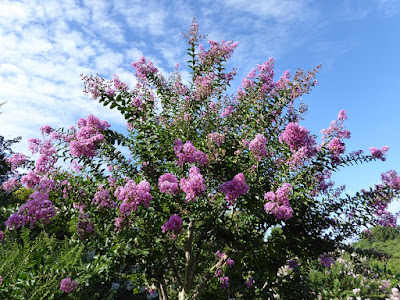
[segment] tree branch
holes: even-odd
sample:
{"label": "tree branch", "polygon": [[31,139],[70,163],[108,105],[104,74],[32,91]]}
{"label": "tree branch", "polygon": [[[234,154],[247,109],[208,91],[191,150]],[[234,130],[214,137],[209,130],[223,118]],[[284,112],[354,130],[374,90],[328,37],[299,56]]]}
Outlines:
{"label": "tree branch", "polygon": [[205,286],[210,279],[215,273],[215,270],[221,268],[226,262],[226,261],[229,257],[226,253],[215,265],[210,268],[208,274],[207,274],[202,282],[196,286],[195,290],[192,296],[192,298],[193,300],[198,298],[200,292]]}

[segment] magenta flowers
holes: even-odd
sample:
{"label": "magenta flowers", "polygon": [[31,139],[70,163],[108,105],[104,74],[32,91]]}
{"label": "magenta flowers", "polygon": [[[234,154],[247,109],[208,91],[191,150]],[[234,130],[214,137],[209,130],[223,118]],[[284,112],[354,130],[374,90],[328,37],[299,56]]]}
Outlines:
{"label": "magenta flowers", "polygon": [[62,279],[60,283],[60,288],[63,292],[68,293],[70,293],[78,288],[78,286],[79,286],[77,281],[71,281],[73,280],[69,277]]}
{"label": "magenta flowers", "polygon": [[289,200],[289,196],[292,191],[292,186],[288,183],[284,183],[281,187],[277,189],[276,193],[270,191],[265,194],[264,199],[269,201],[264,205],[265,213],[274,215],[278,220],[282,219],[286,220],[290,219],[293,215],[293,210],[290,205]]}

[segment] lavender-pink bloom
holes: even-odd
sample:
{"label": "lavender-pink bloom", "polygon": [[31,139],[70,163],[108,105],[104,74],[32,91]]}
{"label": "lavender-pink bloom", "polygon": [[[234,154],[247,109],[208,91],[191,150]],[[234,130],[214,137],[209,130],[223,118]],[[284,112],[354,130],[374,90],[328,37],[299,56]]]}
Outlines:
{"label": "lavender-pink bloom", "polygon": [[186,194],[186,200],[189,201],[193,201],[196,197],[201,195],[206,189],[205,185],[204,184],[204,179],[199,170],[197,167],[193,166],[189,171],[189,175],[187,179],[183,178],[180,181],[180,187]]}
{"label": "lavender-pink bloom", "polygon": [[333,138],[328,145],[328,148],[334,158],[338,158],[340,155],[340,154],[344,153],[346,148],[344,143],[339,140],[341,139],[337,138]]}
{"label": "lavender-pink bloom", "polygon": [[60,283],[60,289],[64,292],[69,293],[77,289],[78,287],[78,282],[76,281],[72,281],[70,277],[69,277],[62,279]]}
{"label": "lavender-pink bloom", "polygon": [[302,147],[307,147],[308,151],[307,152],[308,157],[312,156],[315,151],[315,146],[316,142],[315,142],[314,138],[309,135],[309,131],[304,127],[299,126],[297,123],[289,123],[282,134],[280,135],[279,140],[281,143],[285,143],[290,146],[290,151],[295,152]]}
{"label": "lavender-pink bloom", "polygon": [[229,286],[229,277],[225,276],[226,277],[222,277],[218,278],[220,279],[220,284],[221,288],[228,288]]}
{"label": "lavender-pink bloom", "polygon": [[182,220],[180,216],[176,214],[175,214],[171,216],[167,222],[166,222],[161,226],[163,234],[165,231],[166,233],[166,231],[175,233],[175,234],[180,232],[182,227]]}
{"label": "lavender-pink bloom", "polygon": [[220,187],[221,192],[225,193],[226,195],[226,200],[231,204],[233,204],[233,201],[237,198],[246,194],[250,188],[247,184],[243,173],[238,173],[233,179],[233,180],[223,183]]}
{"label": "lavender-pink bloom", "polygon": [[176,176],[170,173],[166,173],[159,178],[159,188],[160,192],[165,193],[171,194],[171,195],[179,193],[180,190],[178,184],[178,180]]}
{"label": "lavender-pink bloom", "polygon": [[103,188],[105,187],[102,185],[101,184],[98,188],[97,192],[96,192],[92,201],[92,202],[100,207],[105,207],[112,208],[117,206],[117,205],[111,198],[111,196],[108,190]]}
{"label": "lavender-pink bloom", "polygon": [[5,161],[11,164],[11,169],[14,170],[18,168],[18,167],[22,165],[27,161],[27,157],[23,154],[21,153],[17,153],[19,154],[14,154],[12,157],[8,158],[5,159]]}
{"label": "lavender-pink bloom", "polygon": [[174,145],[174,150],[176,155],[178,159],[177,163],[179,166],[183,166],[186,162],[190,164],[193,163],[197,162],[200,166],[206,164],[208,161],[208,155],[197,149],[193,146],[192,142],[188,141],[184,144],[183,143],[180,139],[176,139]]}
{"label": "lavender-pink bloom", "polygon": [[2,184],[2,189],[9,193],[15,189],[19,186],[19,182],[18,179],[14,178],[10,178]]}
{"label": "lavender-pink bloom", "polygon": [[374,147],[370,147],[369,151],[370,149],[371,154],[374,158],[381,159],[383,161],[387,160],[386,159],[386,154],[389,149],[389,147],[388,146],[384,146],[380,149],[378,149]]}
{"label": "lavender-pink bloom", "polygon": [[254,157],[255,157],[256,161],[261,161],[264,157],[268,156],[267,155],[266,138],[261,134],[257,134],[254,139],[250,142],[249,147],[250,150]]}

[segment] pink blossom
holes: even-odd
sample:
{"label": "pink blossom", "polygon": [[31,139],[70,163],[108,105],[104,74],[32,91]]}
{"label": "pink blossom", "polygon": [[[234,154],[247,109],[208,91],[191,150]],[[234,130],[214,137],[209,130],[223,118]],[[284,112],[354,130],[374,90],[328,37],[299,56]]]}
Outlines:
{"label": "pink blossom", "polygon": [[47,134],[47,135],[51,133],[54,130],[48,125],[43,125],[40,129],[40,130],[43,135]]}
{"label": "pink blossom", "polygon": [[221,288],[228,288],[229,286],[229,277],[225,276],[226,277],[222,277],[218,278],[220,279],[220,284]]}
{"label": "pink blossom", "polygon": [[107,88],[105,92],[106,95],[111,98],[112,97],[114,96],[115,92],[113,89],[109,88]]}
{"label": "pink blossom", "polygon": [[328,148],[330,152],[334,158],[338,158],[340,155],[340,154],[344,153],[346,148],[344,143],[339,140],[341,139],[337,138],[333,138],[328,145]]}
{"label": "pink blossom", "polygon": [[2,242],[5,236],[5,235],[3,231],[0,231],[0,244]]}
{"label": "pink blossom", "polygon": [[170,173],[166,173],[159,178],[159,188],[160,192],[165,193],[171,194],[171,195],[179,193],[180,191],[178,184],[178,180],[176,176]]}
{"label": "pink blossom", "polygon": [[268,155],[266,144],[266,139],[263,134],[258,134],[254,137],[256,138],[251,141],[250,140],[249,148],[254,157],[255,157],[256,161],[260,161],[265,157]]}
{"label": "pink blossom", "polygon": [[329,268],[330,267],[335,264],[335,262],[334,258],[333,258],[331,253],[327,254],[328,253],[323,253],[319,258],[320,263],[325,267]]}
{"label": "pink blossom", "polygon": [[91,158],[95,156],[97,144],[101,143],[104,139],[104,135],[100,133],[110,126],[106,121],[103,121],[92,115],[89,115],[86,120],[82,119],[78,120],[78,130],[69,143],[71,155],[78,157],[85,156]]}
{"label": "pink blossom", "polygon": [[281,187],[277,189],[276,193],[271,191],[264,194],[264,199],[269,201],[263,206],[267,214],[272,214],[278,219],[282,219],[287,220],[291,218],[293,214],[293,210],[290,205],[289,200],[289,195],[292,191],[292,187],[289,183],[284,183]]}
{"label": "pink blossom", "polygon": [[186,194],[186,198],[184,198],[188,201],[192,201],[198,196],[202,195],[202,194],[206,189],[205,185],[204,184],[204,179],[199,170],[197,167],[193,166],[189,171],[189,175],[187,179],[183,178],[180,181],[180,187]]}
{"label": "pink blossom", "polygon": [[15,189],[19,186],[19,182],[18,179],[14,178],[10,178],[2,184],[2,189],[9,193]]}
{"label": "pink blossom", "polygon": [[248,288],[252,287],[254,283],[254,281],[253,277],[251,277],[245,281],[245,286],[246,284]]}
{"label": "pink blossom", "polygon": [[225,139],[225,135],[215,132],[208,134],[208,140],[214,142],[219,148],[223,142],[224,144]]}
{"label": "pink blossom", "polygon": [[370,147],[369,149],[371,153],[371,154],[374,158],[381,159],[383,161],[387,160],[386,159],[386,154],[389,149],[389,147],[388,146],[384,146],[380,149],[378,149],[374,147]]}
{"label": "pink blossom", "polygon": [[314,138],[309,135],[309,131],[304,127],[299,126],[297,123],[289,123],[281,134],[279,138],[279,142],[289,144],[290,150],[294,153],[302,147],[307,147],[307,156],[310,157],[315,153],[315,145],[316,143]]}
{"label": "pink blossom", "polygon": [[17,229],[29,223],[32,229],[36,223],[41,222],[45,224],[49,222],[50,218],[55,217],[55,209],[52,202],[48,200],[48,194],[37,191],[30,195],[26,203],[21,206],[18,211],[8,218],[5,224],[8,228],[13,228]]}
{"label": "pink blossom", "polygon": [[19,154],[14,154],[12,157],[8,158],[5,159],[5,161],[11,164],[11,169],[14,170],[18,168],[18,167],[22,165],[27,161],[27,157],[23,154],[21,153],[17,153]]}
{"label": "pink blossom", "polygon": [[182,220],[180,216],[176,214],[175,214],[171,216],[168,221],[164,223],[161,227],[163,233],[167,231],[170,232],[172,232],[174,235],[180,233],[182,226]]}
{"label": "pink blossom", "polygon": [[62,279],[60,283],[60,289],[64,292],[69,293],[77,289],[78,287],[78,282],[76,281],[72,281],[70,277],[69,277]]}
{"label": "pink blossom", "polygon": [[89,215],[85,213],[81,213],[78,217],[77,229],[77,233],[80,239],[86,239],[90,237],[94,232],[94,225],[92,220],[90,220]]}
{"label": "pink blossom", "polygon": [[100,207],[106,207],[110,208],[117,207],[117,205],[111,198],[111,196],[108,190],[103,188],[105,187],[102,185],[101,184],[98,188],[97,192],[96,192],[92,201],[92,202]]}
{"label": "pink blossom", "polygon": [[180,139],[176,139],[174,145],[174,150],[176,155],[178,159],[177,163],[179,166],[183,166],[186,162],[190,164],[195,162],[199,163],[200,166],[205,164],[207,163],[209,158],[208,155],[197,149],[193,146],[192,142],[188,141],[184,144],[183,143]]}
{"label": "pink blossom", "polygon": [[238,173],[233,179],[233,180],[223,183],[220,187],[221,192],[225,193],[226,195],[226,200],[231,204],[233,204],[233,201],[237,198],[246,194],[250,188],[247,184],[243,173]]}
{"label": "pink blossom", "polygon": [[118,187],[116,190],[114,195],[116,196],[118,200],[122,201],[122,204],[120,206],[120,211],[124,216],[129,215],[132,211],[136,211],[138,206],[142,204],[148,209],[149,203],[152,199],[150,192],[150,184],[145,180],[141,181],[137,186],[133,180],[129,180],[124,187]]}

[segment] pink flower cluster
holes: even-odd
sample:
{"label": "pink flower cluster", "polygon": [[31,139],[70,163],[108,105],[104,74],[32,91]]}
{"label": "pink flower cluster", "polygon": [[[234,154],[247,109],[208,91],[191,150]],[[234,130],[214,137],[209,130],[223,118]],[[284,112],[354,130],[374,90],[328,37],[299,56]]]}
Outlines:
{"label": "pink flower cluster", "polygon": [[328,268],[335,264],[335,261],[333,257],[331,256],[334,254],[330,253],[322,253],[324,254],[320,255],[319,260],[320,262],[323,266]]}
{"label": "pink flower cluster", "polygon": [[173,236],[173,237],[181,231],[182,227],[182,220],[180,216],[176,214],[175,214],[171,216],[168,221],[164,223],[161,227],[163,233],[167,231],[168,232],[172,232]]}
{"label": "pink flower cluster", "polygon": [[215,132],[211,133],[210,133],[207,138],[208,140],[214,143],[219,147],[224,143],[225,139],[225,135]]}
{"label": "pink flower cluster", "polygon": [[369,149],[373,157],[381,160],[384,161],[386,160],[386,154],[389,149],[389,147],[388,146],[384,146],[380,149],[378,149],[374,147],[370,147]]}
{"label": "pink flower cluster", "polygon": [[225,198],[232,206],[235,199],[246,194],[250,188],[247,184],[243,173],[238,173],[240,174],[235,175],[233,179],[233,180],[223,183],[220,187],[221,192],[225,193]]}
{"label": "pink flower cluster", "polygon": [[84,156],[90,158],[94,157],[96,153],[96,145],[104,140],[104,136],[100,132],[111,126],[105,121],[103,121],[93,115],[89,115],[86,120],[81,118],[78,122],[78,127],[79,129],[73,137],[69,144],[70,148],[71,155],[78,157]]}
{"label": "pink flower cluster", "polygon": [[334,138],[336,137],[340,139],[349,139],[351,135],[349,131],[344,129],[344,125],[343,124],[345,120],[347,120],[346,110],[341,110],[338,114],[338,118],[336,121],[332,121],[330,126],[328,128],[321,131],[323,134],[323,139],[324,141],[328,139],[329,138]]}
{"label": "pink flower cluster", "polygon": [[2,242],[5,236],[5,235],[3,231],[0,231],[0,244]]}
{"label": "pink flower cluster", "polygon": [[129,180],[124,187],[119,186],[116,190],[114,196],[123,203],[120,206],[120,211],[124,217],[128,215],[133,211],[131,210],[136,211],[138,206],[141,204],[148,208],[149,202],[153,199],[150,193],[150,187],[151,189],[150,183],[145,180],[142,181],[136,185],[136,184],[133,180]]}
{"label": "pink flower cluster", "polygon": [[51,126],[47,125],[43,125],[40,129],[40,130],[42,134],[43,135],[47,135],[51,133],[52,131],[53,133],[53,128]]}
{"label": "pink flower cluster", "polygon": [[6,191],[8,193],[12,192],[15,189],[19,186],[19,182],[18,179],[14,178],[10,178],[2,184],[2,189]]}
{"label": "pink flower cluster", "polygon": [[39,157],[35,163],[35,173],[45,173],[53,169],[57,160],[56,154],[57,152],[51,140],[47,140],[43,141],[36,139],[28,139],[29,147],[33,154],[40,153]]}
{"label": "pink flower cluster", "polygon": [[169,194],[173,195],[179,193],[180,191],[178,184],[178,180],[176,176],[170,173],[165,173],[167,174],[163,174],[159,179],[159,184],[158,184],[160,192]]}
{"label": "pink flower cluster", "polygon": [[174,143],[174,150],[176,155],[178,159],[177,163],[179,166],[183,166],[186,162],[190,164],[193,163],[197,162],[200,166],[205,164],[207,163],[209,158],[208,155],[197,149],[193,146],[192,142],[188,141],[184,144],[183,143],[180,139],[176,139]]}
{"label": "pink flower cluster", "polygon": [[[124,82],[122,82],[116,74],[113,74],[113,78],[112,81],[114,85],[115,90],[126,91],[129,89],[128,85]],[[109,90],[108,89],[108,93],[111,94],[111,91]],[[112,96],[114,93],[114,91],[112,89]]]}
{"label": "pink flower cluster", "polygon": [[274,69],[274,60],[275,59],[271,58],[266,62],[265,61],[262,65],[258,65],[257,68],[259,72],[258,76],[262,85],[261,90],[266,93],[272,91],[275,87],[275,85],[273,79],[275,74]]}
{"label": "pink flower cluster", "polygon": [[32,228],[33,228],[35,224],[39,222],[48,223],[50,219],[55,216],[55,209],[52,202],[48,200],[48,194],[37,191],[30,195],[28,201],[20,207],[18,211],[9,217],[5,224],[9,228],[13,228],[17,229],[29,223]]}
{"label": "pink flower cluster", "polygon": [[149,60],[146,61],[145,57],[143,56],[136,62],[132,62],[132,66],[136,69],[136,76],[144,80],[147,80],[151,74],[153,76],[157,74],[158,72],[157,68],[154,67],[153,63]]}
{"label": "pink flower cluster", "polygon": [[103,185],[100,185],[98,188],[97,192],[96,192],[92,201],[95,204],[101,207],[106,207],[110,208],[117,207],[117,204],[113,201],[109,192],[106,188],[105,190]]}
{"label": "pink flower cluster", "polygon": [[382,181],[385,185],[389,185],[389,186],[391,189],[400,190],[400,176],[398,176],[397,172],[393,170],[391,170],[381,174]]}
{"label": "pink flower cluster", "polygon": [[78,287],[78,282],[76,281],[72,281],[70,277],[69,277],[62,279],[60,283],[60,289],[64,292],[69,293],[77,289]]}
{"label": "pink flower cluster", "polygon": [[213,88],[213,84],[215,77],[215,73],[213,72],[209,72],[201,76],[197,76],[195,80],[196,94],[196,100],[200,100],[200,98],[204,98],[210,96],[214,90]]}
{"label": "pink flower cluster", "polygon": [[230,58],[234,50],[238,44],[237,42],[229,41],[227,42],[223,40],[219,43],[210,39],[209,38],[208,43],[212,46],[208,51],[204,51],[203,45],[199,45],[199,51],[200,49],[199,58],[203,65],[213,65]]}
{"label": "pink flower cluster", "polygon": [[234,111],[234,107],[230,105],[229,104],[226,108],[225,107],[223,111],[220,115],[220,117],[223,117],[231,115]]}
{"label": "pink flower cluster", "polygon": [[26,185],[27,188],[31,189],[35,187],[40,181],[40,177],[34,171],[30,170],[29,169],[28,173],[21,178],[21,184]]}
{"label": "pink flower cluster", "polygon": [[293,153],[305,146],[307,150],[306,152],[308,157],[311,157],[315,152],[315,145],[316,143],[314,138],[309,134],[310,132],[304,127],[300,126],[296,123],[291,122],[287,125],[285,129],[281,134],[279,138],[279,142],[289,144],[290,149]]}
{"label": "pink flower cluster", "polygon": [[256,161],[260,161],[265,157],[268,155],[266,144],[266,138],[261,134],[257,134],[253,140],[249,142],[249,148],[253,156],[255,157]]}
{"label": "pink flower cluster", "polygon": [[186,193],[186,201],[192,201],[198,196],[202,195],[202,194],[206,189],[205,185],[204,184],[204,179],[199,170],[197,167],[193,166],[189,171],[189,175],[187,179],[183,177],[180,181],[180,187],[182,191]]}
{"label": "pink flower cluster", "polygon": [[220,284],[221,288],[228,288],[229,286],[229,277],[225,276],[222,276],[218,279],[220,279]]}
{"label": "pink flower cluster", "polygon": [[277,189],[276,193],[272,192],[273,191],[268,192],[264,195],[264,199],[269,201],[263,206],[267,214],[273,214],[278,220],[282,219],[286,220],[290,219],[293,215],[293,210],[290,205],[289,200],[289,196],[292,191],[292,186],[288,183],[284,183],[281,187]]}
{"label": "pink flower cluster", "polygon": [[11,169],[14,170],[18,168],[18,167],[22,165],[27,161],[27,157],[23,154],[21,153],[17,153],[19,154],[14,154],[12,157],[8,158],[5,159],[6,162],[10,164],[11,164]]}
{"label": "pink flower cluster", "polygon": [[331,140],[328,145],[328,148],[333,157],[333,158],[338,159],[341,154],[345,152],[346,148],[344,143],[338,138],[335,138]]}

